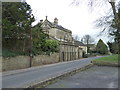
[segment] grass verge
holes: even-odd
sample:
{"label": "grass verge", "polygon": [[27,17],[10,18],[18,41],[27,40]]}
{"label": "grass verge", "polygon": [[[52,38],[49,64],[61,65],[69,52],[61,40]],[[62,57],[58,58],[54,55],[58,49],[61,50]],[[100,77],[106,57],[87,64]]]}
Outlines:
{"label": "grass verge", "polygon": [[120,55],[116,54],[117,55],[113,55],[109,56],[96,59],[91,62],[96,65],[103,66],[103,65],[106,66],[120,66]]}

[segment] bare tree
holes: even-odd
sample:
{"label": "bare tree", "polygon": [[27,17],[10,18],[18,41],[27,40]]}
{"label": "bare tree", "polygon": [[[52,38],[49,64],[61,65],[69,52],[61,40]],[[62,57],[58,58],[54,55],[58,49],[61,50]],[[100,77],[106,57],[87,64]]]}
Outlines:
{"label": "bare tree", "polygon": [[81,38],[77,35],[73,35],[74,40],[79,41],[80,39]]}
{"label": "bare tree", "polygon": [[85,37],[84,35],[82,39],[83,41],[87,46],[87,50],[89,53],[89,44],[90,44],[94,42],[94,39],[89,35],[85,35]]}
{"label": "bare tree", "polygon": [[[87,4],[85,5],[95,8],[93,9],[98,9],[95,7],[99,6],[103,6],[104,4],[108,5],[109,3],[111,6],[111,8],[113,13],[115,24],[117,30],[115,30],[113,31],[115,38],[116,36],[116,41],[118,42],[118,46],[120,46],[120,24],[120,20],[118,16],[117,11],[116,9],[120,8],[119,6],[118,8],[116,7],[120,5],[120,1],[118,0],[73,0],[72,4],[73,3],[77,5],[79,5],[83,2]],[[119,55],[120,53],[120,47],[119,48]],[[103,29],[103,31],[104,31],[104,30]]]}
{"label": "bare tree", "polygon": [[86,36],[82,36],[84,37],[82,38],[84,43],[86,44],[90,44],[94,42],[94,39],[89,35],[84,35]]}

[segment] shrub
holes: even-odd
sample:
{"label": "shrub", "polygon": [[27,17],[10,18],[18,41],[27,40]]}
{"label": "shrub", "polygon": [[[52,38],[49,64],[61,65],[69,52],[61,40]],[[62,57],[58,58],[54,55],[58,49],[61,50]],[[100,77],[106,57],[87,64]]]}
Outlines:
{"label": "shrub", "polygon": [[27,53],[23,52],[19,52],[6,49],[2,49],[2,56],[5,57],[14,57],[20,55],[30,55]]}

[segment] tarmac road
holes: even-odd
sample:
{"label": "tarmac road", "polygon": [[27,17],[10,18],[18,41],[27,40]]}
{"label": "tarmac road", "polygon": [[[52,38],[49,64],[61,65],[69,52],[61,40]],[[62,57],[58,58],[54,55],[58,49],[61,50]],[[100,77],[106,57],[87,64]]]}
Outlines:
{"label": "tarmac road", "polygon": [[72,76],[66,77],[66,78],[55,83],[47,86],[46,88],[118,88],[118,84],[119,84],[118,81],[118,67],[114,67],[100,66],[94,66],[84,71],[78,73]]}
{"label": "tarmac road", "polygon": [[71,61],[67,62],[62,62],[55,64],[48,65],[41,67],[37,67],[37,68],[35,67],[24,70],[20,70],[12,71],[11,72],[15,74],[3,74],[2,79],[2,88],[22,88],[26,86],[28,86],[35,82],[39,82],[51,77],[58,75],[67,71],[70,71],[75,69],[76,68],[80,68],[85,66],[89,64],[90,64],[90,62],[94,59],[102,57],[103,56],[97,56],[99,57],[94,57],[86,58],[78,60]]}

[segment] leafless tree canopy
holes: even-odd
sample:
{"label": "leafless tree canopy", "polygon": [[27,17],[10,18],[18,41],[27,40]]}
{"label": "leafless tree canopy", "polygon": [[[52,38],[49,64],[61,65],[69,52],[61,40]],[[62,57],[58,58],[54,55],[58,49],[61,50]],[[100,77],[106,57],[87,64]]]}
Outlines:
{"label": "leafless tree canopy", "polygon": [[[105,5],[106,3],[106,5],[110,5],[111,7],[112,12],[113,16],[113,19],[110,21],[114,22],[115,28],[116,29],[110,29],[110,31],[114,34],[110,34],[115,36],[115,40],[118,44],[119,47],[120,45],[120,20],[118,15],[118,11],[120,8],[120,0],[73,0],[72,4],[79,5],[83,3],[86,5],[91,7],[92,8],[94,9],[92,10],[96,10],[98,6],[101,7]],[[107,22],[107,24],[105,25],[107,25],[109,21],[104,21],[106,22],[103,21],[103,23],[99,23],[99,24],[103,24],[106,23]],[[120,53],[120,47],[119,49],[119,55]],[[105,18],[104,20],[106,20]],[[113,20],[115,21],[112,21]],[[109,29],[109,26],[108,27]],[[104,29],[103,30],[104,32]]]}
{"label": "leafless tree canopy", "polygon": [[82,36],[84,37],[82,38],[84,43],[86,44],[90,44],[94,42],[94,39],[89,35],[84,35],[86,36]]}
{"label": "leafless tree canopy", "polygon": [[74,40],[79,41],[80,39],[81,38],[77,35],[73,35]]}
{"label": "leafless tree canopy", "polygon": [[[108,31],[106,32],[110,33],[116,30],[114,29],[116,28],[111,27],[112,24],[115,23],[117,28],[118,26],[119,28],[119,24],[120,24],[118,20],[118,14],[117,16],[118,8],[120,8],[120,0],[73,0],[72,4],[78,6],[79,5],[80,7],[82,3],[83,4],[87,6],[92,10],[95,11],[93,10],[97,10],[98,6],[99,8],[105,6],[106,4],[106,6],[110,5],[111,7],[112,8],[108,10],[106,15],[101,17],[97,20],[94,22],[92,22],[96,25],[94,26],[97,27],[101,29],[101,33],[98,35],[101,35],[104,31]],[[113,18],[115,20],[113,23]]]}
{"label": "leafless tree canopy", "polygon": [[79,5],[80,6],[82,4],[84,4],[91,7],[99,7],[97,6],[101,7],[106,4],[107,5],[111,2],[116,2],[116,4],[117,6],[120,2],[119,0],[73,0],[71,4],[73,4],[77,6]]}

